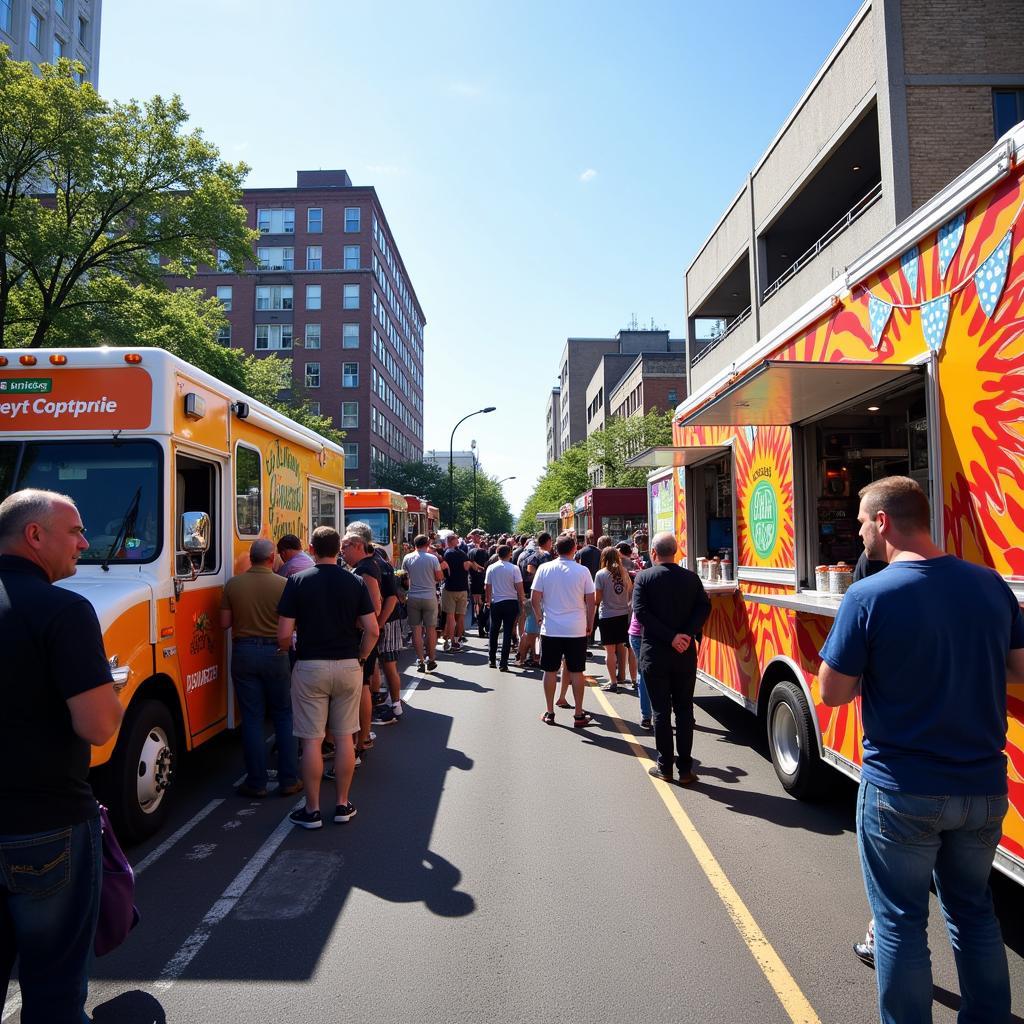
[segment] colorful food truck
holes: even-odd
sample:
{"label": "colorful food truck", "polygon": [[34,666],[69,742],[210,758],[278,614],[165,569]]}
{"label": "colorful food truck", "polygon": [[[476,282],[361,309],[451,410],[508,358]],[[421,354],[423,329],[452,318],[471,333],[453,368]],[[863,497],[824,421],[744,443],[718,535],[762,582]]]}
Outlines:
{"label": "colorful food truck", "polygon": [[411,538],[408,534],[409,508],[406,498],[397,492],[385,489],[345,489],[345,524],[355,521],[365,522],[370,526],[373,544],[384,549],[390,561],[396,566],[400,565],[402,558],[412,549]]}
{"label": "colorful food truck", "polygon": [[[861,761],[860,701],[834,709],[819,700],[818,651],[832,624],[849,571],[861,551],[857,518],[859,488],[886,475],[907,475],[919,481],[931,499],[933,537],[951,554],[995,568],[1024,599],[1024,437],[1020,401],[1024,353],[1024,125],[880,241],[812,302],[759,342],[676,409],[672,446],[643,453],[633,464],[650,466],[648,497],[654,530],[672,523],[684,562],[694,570],[717,563],[717,579],[706,581],[713,608],[699,652],[699,678],[757,714],[765,725],[775,771],[786,790],[807,797],[829,783],[829,766],[857,778]],[[1024,882],[1024,687],[1010,686],[1008,754],[1010,804],[996,866]],[[727,553],[737,568],[727,576],[721,569]]]}
{"label": "colorful food truck", "polygon": [[340,447],[164,351],[142,348],[9,351],[0,356],[0,499],[21,488],[36,487],[68,494],[77,504],[91,545],[79,559],[77,574],[58,584],[87,596],[97,612],[117,691],[127,710],[119,734],[91,754],[97,788],[127,837],[138,839],[156,832],[165,817],[177,757],[237,723],[229,669],[229,648],[218,620],[224,582],[247,567],[251,541],[295,533],[305,544],[316,525],[341,523],[344,455]]}
{"label": "colorful food truck", "polygon": [[602,535],[608,535],[614,542],[631,538],[633,533],[646,525],[647,511],[647,493],[643,487],[630,488],[595,488],[577,497],[574,503],[575,527],[577,535],[582,538],[587,530],[593,530],[596,538]]}

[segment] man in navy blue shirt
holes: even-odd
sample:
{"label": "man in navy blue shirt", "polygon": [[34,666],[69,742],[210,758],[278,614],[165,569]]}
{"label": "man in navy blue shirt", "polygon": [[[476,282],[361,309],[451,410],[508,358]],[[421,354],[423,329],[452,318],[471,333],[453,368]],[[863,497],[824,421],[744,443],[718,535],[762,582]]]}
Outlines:
{"label": "man in navy blue shirt", "polygon": [[1007,681],[1024,682],[1024,621],[1014,593],[995,572],[946,554],[931,541],[928,500],[916,481],[890,476],[861,490],[860,533],[868,559],[888,561],[886,570],[854,583],[845,595],[822,651],[819,678],[823,703],[836,707],[862,695],[863,763],[857,815],[858,839],[867,895],[875,920],[875,958],[882,1024],[931,1020],[932,982],[927,937],[929,885],[933,877],[952,941],[960,980],[962,1021],[1009,1021],[1010,991],[1005,951],[987,883],[1008,805],[1005,755]]}

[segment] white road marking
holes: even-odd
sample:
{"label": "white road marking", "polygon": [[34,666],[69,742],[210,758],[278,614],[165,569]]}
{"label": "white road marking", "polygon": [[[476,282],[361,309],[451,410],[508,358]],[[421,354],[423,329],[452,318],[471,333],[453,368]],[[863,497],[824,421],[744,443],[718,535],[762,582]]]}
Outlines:
{"label": "white road marking", "polygon": [[191,819],[183,825],[144,858],[133,869],[136,876],[140,874],[166,853],[182,838],[221,804],[225,801],[221,797],[211,801]]}
{"label": "white road marking", "polygon": [[[231,912],[294,827],[287,815],[240,872],[233,879],[196,928],[166,965],[155,985],[156,991],[165,992],[172,987],[207,942],[214,928]],[[296,810],[304,804],[304,800],[299,800],[291,810]]]}
{"label": "white road marking", "polygon": [[12,1016],[20,1010],[22,1002],[17,982],[12,979],[9,985],[8,997],[3,1009],[3,1013],[0,1022],[6,1021]]}
{"label": "white road marking", "polygon": [[195,862],[200,861],[208,857],[217,849],[217,843],[205,843],[203,844],[198,844],[186,855],[186,859]]}
{"label": "white road marking", "polygon": [[231,830],[240,827],[242,823],[235,819],[231,819],[222,825],[223,830]]}

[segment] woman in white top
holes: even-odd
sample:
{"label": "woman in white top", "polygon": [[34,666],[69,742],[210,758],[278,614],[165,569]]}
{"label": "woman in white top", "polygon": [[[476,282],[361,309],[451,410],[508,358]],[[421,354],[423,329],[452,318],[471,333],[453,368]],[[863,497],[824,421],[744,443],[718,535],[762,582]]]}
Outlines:
{"label": "woman in white top", "polygon": [[620,684],[624,685],[628,658],[628,630],[631,605],[632,583],[629,573],[623,566],[619,552],[615,547],[606,547],[601,553],[601,567],[595,578],[597,613],[602,645],[606,653],[606,665],[610,681],[602,688],[609,692],[617,692]]}

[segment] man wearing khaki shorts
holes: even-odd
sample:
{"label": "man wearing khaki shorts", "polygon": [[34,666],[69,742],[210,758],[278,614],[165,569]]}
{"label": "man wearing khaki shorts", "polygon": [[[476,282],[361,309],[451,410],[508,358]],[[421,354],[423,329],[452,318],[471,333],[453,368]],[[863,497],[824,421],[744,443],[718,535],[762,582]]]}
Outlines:
{"label": "man wearing khaki shorts", "polygon": [[437,668],[435,659],[437,636],[438,606],[436,586],[443,578],[439,560],[429,550],[429,541],[425,535],[419,535],[414,538],[415,551],[405,556],[401,568],[408,574],[409,588],[407,603],[408,620],[417,656],[417,672],[433,671]]}
{"label": "man wearing khaki shorts", "polygon": [[336,742],[336,804],[334,822],[346,822],[357,813],[348,797],[355,766],[355,750],[349,738],[359,730],[359,713],[364,662],[377,641],[379,629],[371,598],[363,581],[337,564],[341,538],[335,528],[323,526],[313,532],[311,543],[315,565],[290,577],[278,604],[278,647],[285,652],[290,646],[292,634],[297,632],[296,661],[292,673],[293,732],[302,742],[302,774],[306,796],[305,807],[291,813],[291,822],[306,829],[320,829],[323,823],[319,802],[323,765],[321,746],[328,724]]}
{"label": "man wearing khaki shorts", "polygon": [[444,651],[461,651],[461,640],[464,630],[464,623],[468,600],[468,571],[466,567],[468,557],[458,546],[458,539],[453,533],[447,537],[447,545],[441,565],[446,575],[441,597],[441,608],[446,614],[444,633]]}

